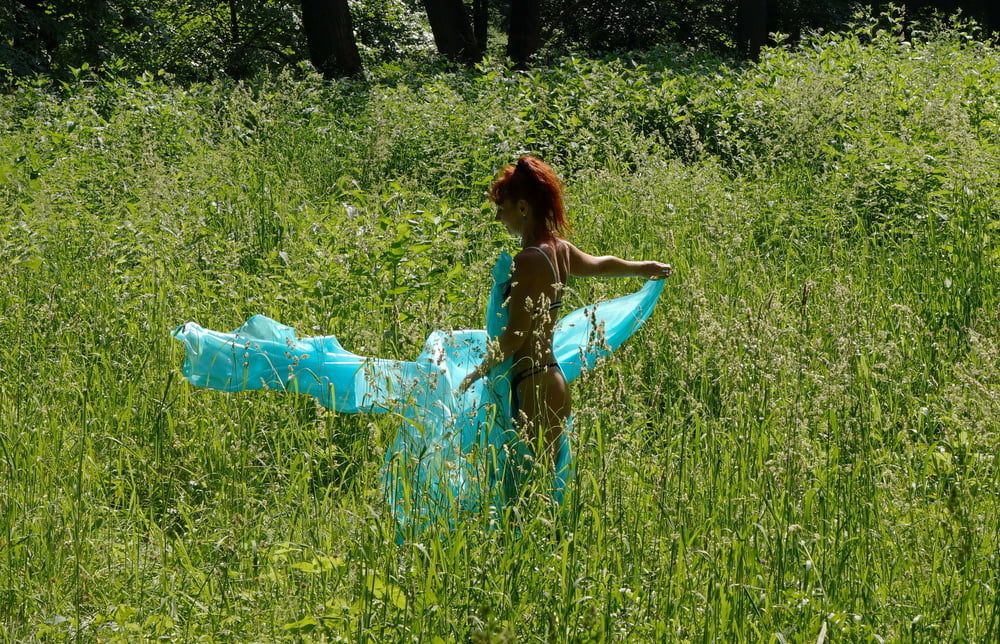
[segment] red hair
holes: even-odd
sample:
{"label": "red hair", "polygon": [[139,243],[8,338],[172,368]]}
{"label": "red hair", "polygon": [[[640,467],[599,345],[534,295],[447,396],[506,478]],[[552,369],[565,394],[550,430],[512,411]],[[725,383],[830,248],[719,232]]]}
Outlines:
{"label": "red hair", "polygon": [[516,163],[505,166],[491,186],[489,192],[490,199],[498,205],[508,199],[516,201],[522,199],[526,200],[532,207],[542,230],[538,231],[561,237],[568,231],[569,225],[566,218],[562,193],[562,184],[551,167],[535,156],[527,155],[520,157]]}

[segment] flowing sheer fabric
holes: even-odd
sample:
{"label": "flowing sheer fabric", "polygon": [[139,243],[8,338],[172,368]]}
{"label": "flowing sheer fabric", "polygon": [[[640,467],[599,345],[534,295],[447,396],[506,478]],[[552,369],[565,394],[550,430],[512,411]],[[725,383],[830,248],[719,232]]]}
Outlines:
{"label": "flowing sheer fabric", "polygon": [[[359,356],[344,349],[334,335],[299,338],[292,328],[257,314],[230,334],[209,330],[189,321],[172,332],[187,350],[182,374],[195,386],[229,392],[264,389],[312,395],[325,407],[343,413],[396,413],[403,421],[385,455],[381,480],[400,533],[444,518],[449,521],[463,512],[499,511],[514,496],[528,471],[524,461],[528,450],[512,426],[510,414],[511,359],[505,361],[461,395],[456,392],[459,383],[483,360],[489,339],[501,335],[509,315],[502,295],[511,275],[512,257],[503,252],[492,269],[493,283],[487,307],[486,330],[433,331],[419,356],[412,362]],[[650,315],[663,289],[664,281],[650,281],[634,293],[577,309],[559,320],[554,330],[553,351],[568,383],[625,342]],[[566,484],[572,477],[572,421],[562,435],[552,490],[554,500],[561,503]]]}

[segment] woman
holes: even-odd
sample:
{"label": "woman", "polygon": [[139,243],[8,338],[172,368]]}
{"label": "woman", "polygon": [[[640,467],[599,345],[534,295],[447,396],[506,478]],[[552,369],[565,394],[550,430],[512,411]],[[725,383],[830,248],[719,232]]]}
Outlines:
{"label": "woman", "polygon": [[671,265],[653,261],[630,261],[611,256],[596,257],[583,252],[564,238],[568,225],[564,210],[561,184],[551,167],[535,156],[522,156],[517,162],[504,168],[490,188],[489,196],[497,206],[496,219],[504,224],[511,234],[520,236],[522,249],[514,258],[513,269],[506,296],[509,316],[507,327],[492,346],[481,364],[463,380],[458,390],[462,392],[509,356],[514,357],[511,384],[511,416],[526,442],[534,447],[536,455],[542,449],[555,464],[563,424],[570,415],[571,400],[567,382],[553,356],[552,343],[556,318],[562,303],[561,296],[568,277],[604,276],[609,277],[640,276],[655,279],[668,277],[672,271]]}
{"label": "woman", "polygon": [[[497,218],[522,239],[522,251],[513,259],[504,252],[491,271],[495,280],[487,307],[486,329],[432,332],[416,360],[406,361],[360,356],[347,351],[334,336],[299,337],[293,328],[257,314],[231,333],[221,333],[188,321],[172,333],[185,347],[184,375],[193,385],[224,391],[269,390],[308,394],[336,413],[394,414],[403,419],[395,438],[387,448],[381,475],[386,496],[401,531],[407,526],[418,528],[440,518],[451,519],[455,504],[476,512],[485,501],[498,508],[517,496],[525,450],[509,444],[510,430],[520,432],[527,447],[554,472],[552,499],[558,503],[572,474],[570,442],[561,434],[571,410],[568,383],[623,344],[651,314],[665,284],[650,280],[636,291],[569,312],[557,331],[554,326],[567,276],[624,276],[667,277],[672,271],[666,264],[590,256],[563,239],[566,223],[560,184],[551,169],[535,157],[525,157],[503,170],[489,193],[498,207]],[[469,387],[495,366],[495,380],[489,387]],[[484,499],[482,474],[488,474],[492,492]],[[496,417],[496,409],[505,410],[511,402],[511,420]],[[471,375],[465,377],[475,357],[487,354]],[[458,396],[452,388],[461,377]],[[484,454],[490,467],[482,468]],[[507,400],[508,383],[514,385]]]}

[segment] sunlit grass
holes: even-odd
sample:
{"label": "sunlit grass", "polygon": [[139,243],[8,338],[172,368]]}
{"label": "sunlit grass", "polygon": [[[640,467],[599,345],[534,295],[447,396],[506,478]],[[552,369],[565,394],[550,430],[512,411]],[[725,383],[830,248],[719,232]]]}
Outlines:
{"label": "sunlit grass", "polygon": [[[648,57],[644,66],[576,61],[527,77],[501,71],[330,88],[313,79],[173,88],[150,82],[81,84],[60,97],[27,86],[0,100],[0,619],[11,640],[52,637],[131,641],[142,638],[269,640],[302,636],[375,640],[814,640],[821,630],[843,640],[994,640],[1000,627],[997,456],[1000,402],[1000,316],[998,312],[998,57],[994,49],[948,33],[906,47],[886,34],[819,39],[796,52],[771,52],[758,67],[736,72],[719,62]],[[226,330],[261,312],[307,333],[334,333],[356,353],[410,359],[433,329],[481,327],[490,265],[506,240],[481,198],[493,171],[523,149],[543,153],[565,177],[574,241],[587,250],[671,261],[677,270],[652,319],[621,351],[574,387],[577,481],[559,515],[534,493],[506,529],[487,530],[488,516],[467,517],[449,531],[432,529],[400,545],[378,480],[383,454],[396,428],[392,418],[335,415],[307,399],[262,392],[228,395],[190,388],[178,375],[183,352],[169,331],[184,320]],[[572,283],[566,306],[580,305],[639,286],[614,280]]]}

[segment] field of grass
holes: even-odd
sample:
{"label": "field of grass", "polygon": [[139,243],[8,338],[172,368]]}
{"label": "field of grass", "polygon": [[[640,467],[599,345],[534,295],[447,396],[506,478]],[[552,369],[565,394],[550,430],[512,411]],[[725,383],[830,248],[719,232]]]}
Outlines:
{"label": "field of grass", "polygon": [[[28,84],[0,97],[0,633],[10,640],[209,640],[341,639],[374,641],[815,640],[822,631],[835,641],[997,641],[1000,631],[1000,60],[997,48],[949,30],[901,38],[865,25],[852,34],[820,36],[745,68],[677,49],[601,61],[572,59],[523,75],[488,63],[473,73],[449,73],[385,66],[371,81],[327,85],[312,77],[177,87],[150,77],[133,81],[87,78],[60,88]],[[577,479],[562,517],[531,500],[518,530],[487,530],[478,516],[399,545],[377,475],[396,424],[391,418],[335,415],[303,397],[262,392],[230,395],[191,388],[179,375],[184,352],[169,332],[187,319],[224,331],[261,312],[309,334],[333,333],[355,353],[412,360],[431,329],[481,328],[491,263],[511,245],[482,195],[497,169],[523,151],[539,153],[564,176],[574,242],[588,251],[672,262],[677,269],[653,317],[627,346],[574,387]],[[637,281],[574,282],[566,306],[580,305],[638,288]]]}

